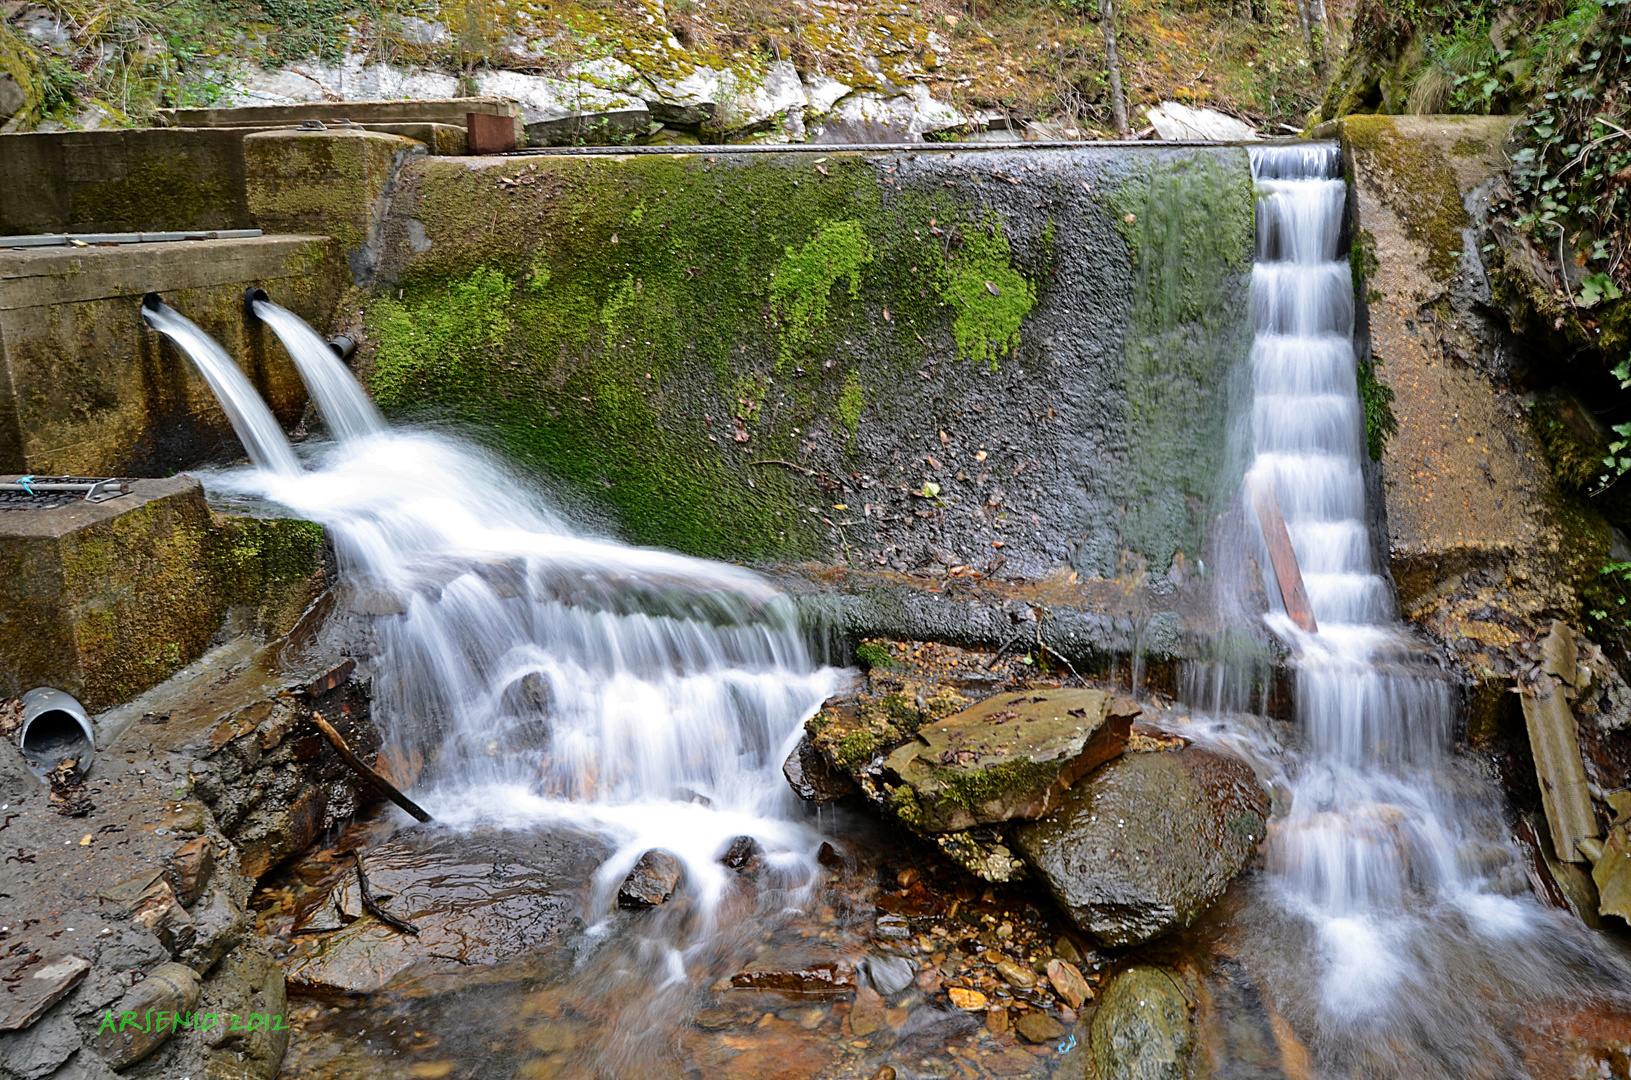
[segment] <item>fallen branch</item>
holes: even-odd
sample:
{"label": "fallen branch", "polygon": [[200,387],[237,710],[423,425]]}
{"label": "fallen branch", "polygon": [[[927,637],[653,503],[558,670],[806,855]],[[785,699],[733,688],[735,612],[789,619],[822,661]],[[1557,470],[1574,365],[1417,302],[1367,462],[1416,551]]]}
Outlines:
{"label": "fallen branch", "polygon": [[417,927],[385,911],[381,906],[371,890],[360,855],[355,851],[351,851],[356,866],[361,902],[365,911],[387,925],[404,933],[416,936],[421,932]]}
{"label": "fallen branch", "polygon": [[311,716],[312,721],[324,735],[345,763],[368,783],[420,822],[432,822],[433,817],[383,777],[363,762],[351,749],[333,726],[319,713],[314,711]]}

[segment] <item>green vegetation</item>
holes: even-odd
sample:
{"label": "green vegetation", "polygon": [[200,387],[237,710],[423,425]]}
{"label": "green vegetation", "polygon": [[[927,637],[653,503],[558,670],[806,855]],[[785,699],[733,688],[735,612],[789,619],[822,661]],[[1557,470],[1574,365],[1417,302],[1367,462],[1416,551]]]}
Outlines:
{"label": "green vegetation", "polygon": [[1372,362],[1366,361],[1358,364],[1357,377],[1358,390],[1363,409],[1367,449],[1372,460],[1380,461],[1388,440],[1398,433],[1398,422],[1392,410],[1394,391],[1376,378]]}
{"label": "green vegetation", "polygon": [[1001,356],[1011,355],[1018,345],[1021,323],[1036,304],[1036,292],[1029,282],[1012,266],[1010,249],[999,219],[990,214],[981,225],[962,234],[958,252],[941,265],[940,292],[954,308],[953,332],[959,357],[988,364],[996,372]]}
{"label": "green vegetation", "polygon": [[864,641],[856,646],[855,654],[862,667],[868,670],[894,668],[898,666],[891,650],[886,642],[876,641]]}
{"label": "green vegetation", "polygon": [[1034,762],[1026,758],[1017,758],[998,765],[982,769],[968,768],[939,768],[932,771],[931,778],[940,785],[940,796],[952,804],[972,813],[1016,789],[1034,790],[1051,781],[1057,770],[1057,765]]}
{"label": "green vegetation", "polygon": [[837,742],[834,752],[834,760],[840,766],[851,767],[869,760],[878,750],[881,744],[874,733],[865,729],[859,729],[848,734]]}
{"label": "green vegetation", "polygon": [[826,323],[833,286],[845,284],[850,300],[858,299],[862,271],[874,258],[872,248],[860,221],[819,222],[815,236],[799,248],[787,247],[785,256],[771,276],[769,293],[782,333],[782,361],[786,360],[795,346],[808,344],[814,330]]}

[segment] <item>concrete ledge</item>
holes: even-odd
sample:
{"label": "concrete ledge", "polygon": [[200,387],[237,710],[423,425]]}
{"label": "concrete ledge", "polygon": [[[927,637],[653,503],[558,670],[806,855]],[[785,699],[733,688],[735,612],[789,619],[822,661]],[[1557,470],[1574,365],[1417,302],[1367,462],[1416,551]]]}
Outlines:
{"label": "concrete ledge", "polygon": [[206,461],[235,458],[242,452],[214,395],[186,358],[142,322],[137,308],[142,295],[153,290],[215,337],[241,364],[283,423],[295,424],[307,398],[293,364],[269,330],[244,324],[242,291],[253,284],[318,327],[326,326],[349,275],[327,237],[299,235],[211,241],[3,251],[0,259],[0,469],[41,474],[157,476]]}

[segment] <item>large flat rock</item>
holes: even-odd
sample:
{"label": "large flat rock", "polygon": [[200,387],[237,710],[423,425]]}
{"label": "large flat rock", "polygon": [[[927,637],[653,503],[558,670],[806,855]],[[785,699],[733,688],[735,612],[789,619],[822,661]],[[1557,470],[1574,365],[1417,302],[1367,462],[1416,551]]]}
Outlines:
{"label": "large flat rock", "polygon": [[1108,946],[1134,945],[1191,923],[1245,866],[1265,834],[1270,799],[1245,763],[1195,745],[1178,750],[1124,754],[1073,786],[1054,815],[1016,828],[1012,836],[1019,851],[1037,872],[1064,911]]}
{"label": "large flat rock", "polygon": [[1067,789],[1089,771],[1123,752],[1138,705],[1094,689],[1050,689],[1001,694],[938,721],[921,726],[915,739],[894,750],[883,762],[886,775],[899,781],[891,802],[898,815],[912,825],[929,832],[959,831],[979,825],[1040,817],[1058,806]]}

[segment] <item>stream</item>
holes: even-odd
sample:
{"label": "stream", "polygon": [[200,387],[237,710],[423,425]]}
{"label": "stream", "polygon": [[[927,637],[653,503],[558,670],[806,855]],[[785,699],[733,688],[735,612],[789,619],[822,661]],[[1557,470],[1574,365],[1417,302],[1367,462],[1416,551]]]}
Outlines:
{"label": "stream", "polygon": [[[792,793],[781,767],[821,703],[857,678],[815,649],[788,598],[744,568],[629,546],[578,528],[494,454],[449,433],[385,424],[346,368],[299,318],[263,300],[254,305],[293,355],[333,439],[291,448],[246,380],[220,377],[220,348],[169,307],[146,313],[204,369],[257,466],[211,474],[213,494],[265,501],[324,525],[333,539],[341,583],[322,635],[359,661],[385,741],[380,760],[437,819],[418,826],[392,809],[367,815],[267,882],[256,899],[262,929],[287,943],[282,961],[299,998],[287,1077],[880,1077],[1086,1076],[1081,1017],[1014,983],[980,1015],[950,1006],[940,986],[994,956],[1073,957],[1095,987],[1129,959],[1154,957],[1189,977],[1202,1058],[1214,1077],[1563,1077],[1570,1037],[1589,1042],[1597,1024],[1631,1022],[1631,969],[1622,946],[1535,902],[1490,776],[1452,745],[1460,694],[1427,646],[1403,625],[1374,551],[1363,470],[1365,439],[1355,380],[1353,283],[1340,248],[1346,190],[1336,147],[1316,144],[1253,150],[1258,199],[1252,406],[1236,423],[1243,468],[1281,507],[1318,630],[1299,628],[1267,573],[1268,627],[1293,657],[1295,723],[1255,716],[1222,688],[1241,679],[1196,677],[1187,703],[1150,697],[1145,709],[1166,729],[1248,759],[1276,801],[1260,859],[1194,927],[1135,950],[1095,950],[1034,884],[986,885],[953,871],[925,844],[846,809],[814,811]],[[374,886],[419,932],[411,944],[378,923],[358,922],[344,883],[351,850],[366,853]],[[631,912],[618,890],[651,850],[674,858],[673,900]],[[1217,558],[1238,567],[1271,565],[1262,534],[1242,527]],[[1066,1022],[1059,1039],[1014,1035],[1044,1010]],[[999,658],[975,652],[955,659],[968,673]],[[1032,686],[1010,657],[1001,677]]]}

